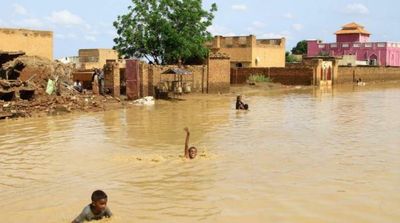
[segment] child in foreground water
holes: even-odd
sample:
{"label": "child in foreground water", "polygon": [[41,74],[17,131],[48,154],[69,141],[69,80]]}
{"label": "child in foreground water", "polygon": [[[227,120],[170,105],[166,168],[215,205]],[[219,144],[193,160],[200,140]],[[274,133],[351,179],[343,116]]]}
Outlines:
{"label": "child in foreground water", "polygon": [[184,154],[186,159],[195,159],[197,155],[197,148],[192,146],[192,147],[189,148],[189,143],[190,133],[188,128],[187,127],[183,129],[186,133],[185,147]]}
{"label": "child in foreground water", "polygon": [[81,223],[85,221],[99,220],[103,218],[109,218],[113,215],[112,214],[110,210],[107,206],[107,203],[108,199],[106,193],[100,190],[97,190],[93,192],[91,197],[92,203],[88,205],[82,210],[81,214],[72,221],[72,223]]}

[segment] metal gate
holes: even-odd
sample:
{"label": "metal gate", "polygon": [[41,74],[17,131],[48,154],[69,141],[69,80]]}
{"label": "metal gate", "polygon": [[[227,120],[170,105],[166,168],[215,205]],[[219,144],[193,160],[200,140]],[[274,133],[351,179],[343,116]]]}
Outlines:
{"label": "metal gate", "polygon": [[140,84],[139,71],[139,66],[140,64],[138,60],[126,60],[126,68],[125,72],[126,84],[126,94],[128,99],[131,100],[135,100],[139,98],[140,96],[140,89],[139,82]]}

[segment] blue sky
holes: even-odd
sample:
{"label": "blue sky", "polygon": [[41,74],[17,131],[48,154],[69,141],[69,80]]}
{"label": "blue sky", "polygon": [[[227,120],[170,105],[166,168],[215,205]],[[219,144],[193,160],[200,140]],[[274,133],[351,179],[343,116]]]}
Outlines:
{"label": "blue sky", "polygon": [[[213,34],[224,35],[246,35],[253,34],[260,38],[277,38],[282,36],[287,38],[287,49],[291,49],[297,42],[303,39],[321,39],[328,42],[334,41],[334,33],[344,24],[354,21],[363,25],[373,34],[372,40],[381,41],[400,41],[400,14],[398,10],[400,6],[400,1],[388,0],[324,0],[320,1],[312,0],[282,0],[278,1],[262,0],[203,0],[204,7],[208,8],[213,2],[217,3],[218,9],[214,23],[209,29]],[[54,53],[56,58],[77,55],[78,49],[83,48],[112,48],[115,34],[112,24],[118,15],[126,12],[131,0],[110,0],[106,1],[98,0],[70,0],[66,1],[44,0],[2,0],[2,6],[0,10],[0,27],[23,28],[50,30],[54,32]]]}

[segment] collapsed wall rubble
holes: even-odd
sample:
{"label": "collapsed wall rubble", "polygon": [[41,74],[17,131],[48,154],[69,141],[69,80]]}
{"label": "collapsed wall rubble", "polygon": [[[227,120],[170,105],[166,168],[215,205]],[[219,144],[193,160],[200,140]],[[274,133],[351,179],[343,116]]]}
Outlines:
{"label": "collapsed wall rubble", "polygon": [[74,71],[73,66],[49,60],[45,58],[34,56],[21,56],[2,65],[0,71],[0,118],[15,117],[29,117],[35,114],[56,114],[74,111],[94,111],[104,109],[104,104],[109,100],[115,101],[114,99],[100,96],[93,96],[90,92],[80,93],[73,88],[72,75]]}

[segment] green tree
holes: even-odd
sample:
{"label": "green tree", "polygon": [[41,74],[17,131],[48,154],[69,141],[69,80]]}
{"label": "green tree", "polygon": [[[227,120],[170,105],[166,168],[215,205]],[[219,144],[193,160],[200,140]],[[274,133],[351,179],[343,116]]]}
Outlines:
{"label": "green tree", "polygon": [[214,18],[214,13],[217,9],[216,3],[211,5],[211,9],[207,11],[202,8],[202,0],[132,0],[133,5],[128,7],[128,13],[124,15],[119,16],[114,23],[118,35],[114,40],[115,44],[114,49],[117,50],[122,57],[127,58],[131,57],[144,58],[156,64],[173,64],[179,62],[185,63],[189,61],[204,59],[208,53],[205,43],[211,40],[212,36],[207,30]]}
{"label": "green tree", "polygon": [[295,55],[290,53],[288,50],[285,55],[286,55],[286,63],[298,63],[302,61],[302,58],[299,58],[299,57]]}
{"label": "green tree", "polygon": [[305,40],[301,40],[303,41],[298,42],[296,46],[292,48],[291,52],[293,53],[291,54],[297,54],[302,55],[307,54],[307,41]]}

